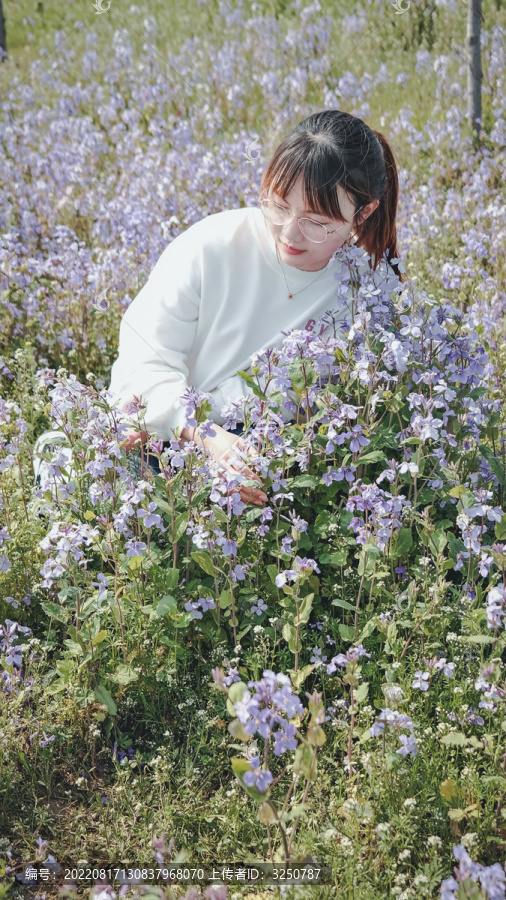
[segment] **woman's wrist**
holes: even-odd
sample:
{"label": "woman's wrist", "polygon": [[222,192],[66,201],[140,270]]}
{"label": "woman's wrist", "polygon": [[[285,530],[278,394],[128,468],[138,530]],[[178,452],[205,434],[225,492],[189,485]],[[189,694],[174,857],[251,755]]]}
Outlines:
{"label": "woman's wrist", "polygon": [[188,427],[183,428],[180,434],[181,439],[186,442],[192,441],[198,428],[186,426]]}
{"label": "woman's wrist", "polygon": [[181,439],[185,442],[194,441],[199,443],[205,446],[205,443],[201,436],[199,426],[187,426],[182,430],[180,435]]}

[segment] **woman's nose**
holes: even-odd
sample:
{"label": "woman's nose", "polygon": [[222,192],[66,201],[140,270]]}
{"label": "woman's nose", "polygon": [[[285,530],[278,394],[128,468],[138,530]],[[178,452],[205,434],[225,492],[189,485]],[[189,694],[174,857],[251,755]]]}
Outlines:
{"label": "woman's nose", "polygon": [[293,246],[297,243],[303,241],[304,237],[301,232],[299,227],[298,220],[294,217],[287,222],[283,227],[282,231],[285,236],[286,240]]}

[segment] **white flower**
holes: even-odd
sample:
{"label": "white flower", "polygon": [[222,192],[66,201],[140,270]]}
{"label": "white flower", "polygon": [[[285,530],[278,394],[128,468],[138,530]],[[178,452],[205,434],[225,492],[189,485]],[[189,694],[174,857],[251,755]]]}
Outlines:
{"label": "white flower", "polygon": [[404,802],[403,801],[403,806],[406,808],[412,808],[416,807],[417,803],[417,799],[410,797],[412,798],[406,798]]}
{"label": "white flower", "polygon": [[468,849],[477,841],[478,837],[477,833],[466,833],[461,836],[460,842]]}
{"label": "white flower", "polygon": [[378,835],[386,834],[390,829],[391,827],[390,823],[386,822],[380,822],[376,827],[376,831]]}
{"label": "white flower", "polygon": [[440,837],[436,835],[432,835],[427,838],[427,844],[430,846],[437,847],[441,847],[442,845],[442,841]]}
{"label": "white flower", "polygon": [[404,696],[404,692],[400,686],[395,684],[388,684],[382,686],[383,693],[387,701],[391,703],[396,703],[400,701]]}
{"label": "white flower", "polygon": [[342,837],[339,845],[344,855],[353,855],[355,852],[354,847],[352,842],[347,836]]}
{"label": "white flower", "polygon": [[456,519],[456,523],[462,531],[467,528],[471,520],[469,516],[465,513],[460,513]]}
{"label": "white flower", "polygon": [[410,858],[411,854],[411,851],[407,848],[401,852],[398,856],[398,861],[401,862]]}

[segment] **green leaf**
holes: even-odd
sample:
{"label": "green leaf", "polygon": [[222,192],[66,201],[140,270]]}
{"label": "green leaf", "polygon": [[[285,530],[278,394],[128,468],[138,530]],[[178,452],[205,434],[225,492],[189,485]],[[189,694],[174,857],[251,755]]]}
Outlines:
{"label": "green leaf", "polygon": [[227,711],[234,719],[237,714],[233,703],[239,703],[244,693],[248,688],[244,681],[235,681],[230,686],[228,690],[227,703]]}
{"label": "green leaf", "polygon": [[210,487],[207,485],[200,489],[192,496],[191,500],[188,504],[189,507],[197,506],[198,504],[207,499],[211,491]]}
{"label": "green leaf", "polygon": [[432,549],[437,548],[438,555],[441,555],[445,547],[448,542],[447,536],[445,532],[441,530],[436,530],[432,535],[429,544]]}
{"label": "green leaf", "polygon": [[67,622],[69,617],[67,610],[61,607],[57,604],[53,602],[49,601],[42,601],[40,604],[41,607],[47,615],[63,623]]}
{"label": "green leaf", "polygon": [[349,526],[353,517],[353,512],[346,510],[342,510],[340,514],[339,523],[339,529],[341,534],[348,536],[349,534]]}
{"label": "green leaf", "polygon": [[353,627],[347,626],[342,623],[340,623],[338,627],[339,632],[344,641],[354,641],[355,631]]}
{"label": "green leaf", "polygon": [[506,540],[506,515],[503,515],[501,521],[495,523],[495,534],[498,540],[502,542]]}
{"label": "green leaf", "polygon": [[250,386],[255,396],[265,399],[264,394],[258,385],[254,377],[245,371],[244,370],[240,370],[236,373],[241,376],[246,383]]}
{"label": "green leaf", "polygon": [[[188,525],[189,517],[188,511],[183,513],[179,514],[175,520],[174,527],[174,541],[177,542],[181,537],[185,531]],[[166,535],[171,535],[171,529],[167,529]]]}
{"label": "green leaf", "polygon": [[506,780],[503,776],[497,775],[492,775],[490,776],[481,776],[480,781],[486,784],[490,784],[495,785],[498,787],[506,788]]}
{"label": "green leaf", "polygon": [[122,663],[118,665],[115,672],[109,676],[114,681],[120,684],[127,684],[138,679],[138,674],[132,667]]}
{"label": "green leaf", "polygon": [[299,488],[315,488],[319,485],[319,480],[315,476],[307,475],[300,475],[286,480],[290,487]]}
{"label": "green leaf", "polygon": [[213,576],[216,575],[216,571],[214,565],[210,556],[206,551],[202,550],[192,551],[191,556],[193,560],[208,574]]}
{"label": "green leaf", "polygon": [[346,565],[349,550],[346,547],[331,553],[328,560],[333,566],[337,567],[341,567]]}
{"label": "green leaf", "polygon": [[94,692],[95,696],[100,703],[104,704],[107,708],[110,714],[114,716],[117,712],[117,707],[115,702],[111,694],[103,684],[100,684],[95,687]]}
{"label": "green leaf", "polygon": [[319,747],[323,746],[326,742],[326,736],[324,731],[320,725],[309,725],[306,736],[309,743],[314,747]]}
{"label": "green leaf", "polygon": [[369,576],[373,574],[376,564],[376,558],[381,552],[380,548],[373,544],[366,544],[360,552],[359,557],[359,562],[357,570],[359,575]]}
{"label": "green leaf", "polygon": [[300,803],[295,806],[288,812],[284,813],[281,819],[282,823],[286,823],[303,814],[310,808],[311,804],[309,803]]}
{"label": "green leaf", "polygon": [[328,511],[324,510],[318,514],[313,527],[315,533],[321,537],[325,537],[327,535],[328,529],[330,525],[336,522],[336,517],[330,514]]}
{"label": "green leaf", "polygon": [[450,532],[448,532],[448,540],[450,552],[452,557],[456,560],[458,552],[464,552],[466,548],[462,540],[458,538]]}
{"label": "green leaf", "polygon": [[267,572],[272,583],[275,584],[275,578],[277,577],[278,571],[278,567],[274,564],[270,564],[265,567],[265,569]]}
{"label": "green leaf", "polygon": [[282,630],[282,635],[285,640],[288,644],[291,652],[295,652],[296,628],[288,623],[285,623]]}
{"label": "green leaf", "polygon": [[447,779],[442,782],[439,789],[441,795],[448,803],[452,802],[453,797],[457,796],[457,783],[452,779]]}
{"label": "green leaf", "polygon": [[465,810],[458,808],[448,809],[448,814],[451,820],[457,822],[464,818],[466,814]]}
{"label": "green leaf", "polygon": [[230,590],[225,589],[221,593],[219,597],[219,605],[222,610],[228,607],[232,604],[232,600],[233,598]]}
{"label": "green leaf", "polygon": [[307,624],[311,612],[314,595],[315,594],[311,593],[304,598],[299,608],[299,615],[294,617],[294,625],[301,624]]}
{"label": "green leaf", "polygon": [[239,702],[242,698],[246,690],[248,690],[246,683],[242,681],[238,681],[233,683],[229,688],[228,693],[228,697],[232,703]]}
{"label": "green leaf", "polygon": [[289,670],[289,674],[293,685],[296,691],[299,691],[302,685],[305,680],[311,673],[314,669],[314,664],[309,664],[300,669],[296,672],[293,670]]}
{"label": "green leaf", "polygon": [[356,463],[356,465],[368,463],[376,463],[381,461],[385,461],[386,457],[382,451],[376,450],[372,450],[359,457]]}
{"label": "green leaf", "polygon": [[374,615],[372,618],[367,621],[363,629],[358,638],[358,643],[362,643],[364,639],[370,636],[377,627],[377,619]]}
{"label": "green leaf", "polygon": [[412,528],[401,528],[396,534],[392,542],[392,557],[402,558],[406,557],[413,544]]}
{"label": "green leaf", "polygon": [[368,695],[369,686],[368,682],[362,682],[354,693],[354,702],[359,703],[366,699]]}
{"label": "green leaf", "polygon": [[92,640],[92,646],[95,647],[100,643],[104,641],[107,637],[108,636],[107,631],[103,630],[100,630],[97,634]]}
{"label": "green leaf", "polygon": [[341,598],[336,598],[332,601],[332,605],[349,610],[354,611],[355,607],[347,601]]}
{"label": "green leaf", "polygon": [[156,501],[157,507],[163,512],[167,514],[172,517],[173,511],[171,507],[167,501],[163,498],[157,496]]}
{"label": "green leaf", "polygon": [[441,737],[441,743],[442,743],[448,746],[464,746],[468,743],[466,737],[463,733],[455,732],[451,732]]}
{"label": "green leaf", "polygon": [[506,486],[506,473],[502,462],[498,458],[494,457],[488,457],[488,463],[493,473],[498,478],[499,482],[502,486]]}
{"label": "green leaf", "polygon": [[165,583],[168,590],[174,590],[178,586],[179,580],[179,568],[169,568],[164,571],[165,579]]}
{"label": "green leaf", "polygon": [[156,609],[156,616],[162,617],[168,613],[171,617],[178,612],[177,601],[173,596],[169,595],[164,595],[161,599]]}
{"label": "green leaf", "polygon": [[293,766],[294,773],[303,775],[308,780],[312,782],[316,781],[317,775],[317,761],[315,760],[311,773],[311,768],[313,763],[314,751],[310,744],[301,744],[295,752]]}
{"label": "green leaf", "polygon": [[63,589],[58,593],[58,597],[61,602],[66,602],[70,600],[72,606],[72,601],[75,603],[76,598],[79,594],[79,590],[76,588],[71,586]]}
{"label": "green leaf", "polygon": [[471,635],[461,636],[461,640],[466,643],[481,644],[489,644],[494,642],[494,637],[492,636],[480,634],[481,635]]}

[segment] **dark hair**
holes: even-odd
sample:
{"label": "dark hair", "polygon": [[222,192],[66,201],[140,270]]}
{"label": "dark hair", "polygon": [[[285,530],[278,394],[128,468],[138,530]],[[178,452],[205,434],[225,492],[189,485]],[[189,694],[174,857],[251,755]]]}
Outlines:
{"label": "dark hair", "polygon": [[[370,256],[374,255],[373,269],[377,268],[385,254],[388,261],[398,257],[396,223],[396,216],[399,188],[397,169],[392,149],[384,136],[373,130],[360,119],[343,111],[332,109],[313,114],[302,121],[286,136],[276,149],[262,178],[261,192],[273,189],[283,199],[302,173],[303,179],[303,199],[308,208],[338,221],[344,221],[339,205],[337,188],[339,184],[353,201],[356,209],[353,226],[357,236],[357,245],[365,249]],[[380,202],[372,214],[361,222],[360,209],[376,199]],[[395,263],[392,267],[402,282],[402,276]]]}

